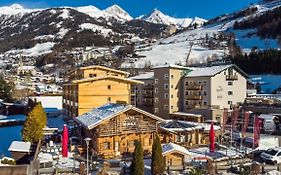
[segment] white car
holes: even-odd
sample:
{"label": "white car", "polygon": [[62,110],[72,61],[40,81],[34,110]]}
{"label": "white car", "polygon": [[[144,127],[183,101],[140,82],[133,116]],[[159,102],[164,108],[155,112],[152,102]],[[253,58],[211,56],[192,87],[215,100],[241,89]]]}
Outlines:
{"label": "white car", "polygon": [[261,154],[260,156],[263,161],[276,164],[281,163],[281,148],[272,148],[274,149],[269,149],[266,151],[262,153]]}

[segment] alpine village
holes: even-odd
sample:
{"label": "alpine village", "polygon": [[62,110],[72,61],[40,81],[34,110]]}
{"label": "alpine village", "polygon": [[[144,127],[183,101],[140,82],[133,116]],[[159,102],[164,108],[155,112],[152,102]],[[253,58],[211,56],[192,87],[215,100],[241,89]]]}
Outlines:
{"label": "alpine village", "polygon": [[261,0],[218,16],[212,16],[208,20],[199,17],[179,18],[170,16],[157,9],[148,14],[133,17],[117,4],[102,9],[93,5],[72,7],[66,6],[39,8],[28,8],[21,4],[3,5],[0,10],[0,175],[74,174],[87,175],[224,175],[230,174],[251,175],[281,175],[281,0]]}

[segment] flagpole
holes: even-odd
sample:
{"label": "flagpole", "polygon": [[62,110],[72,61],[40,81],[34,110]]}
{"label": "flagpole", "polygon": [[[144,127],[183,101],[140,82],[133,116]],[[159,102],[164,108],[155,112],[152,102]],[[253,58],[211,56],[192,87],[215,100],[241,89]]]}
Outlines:
{"label": "flagpole", "polygon": [[254,115],[253,128],[253,139],[252,152],[252,159],[254,162],[254,155],[253,150],[254,152],[255,138],[255,125],[256,115]]}

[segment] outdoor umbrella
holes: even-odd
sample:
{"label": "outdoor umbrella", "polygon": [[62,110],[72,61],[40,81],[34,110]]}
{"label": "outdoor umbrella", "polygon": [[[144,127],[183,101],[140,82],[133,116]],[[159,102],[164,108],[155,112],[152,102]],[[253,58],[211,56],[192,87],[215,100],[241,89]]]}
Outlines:
{"label": "outdoor umbrella", "polygon": [[213,153],[215,150],[215,136],[214,125],[212,121],[210,128],[209,136],[210,144],[210,153]]}
{"label": "outdoor umbrella", "polygon": [[66,124],[64,124],[63,131],[62,146],[62,156],[64,157],[68,157],[68,129]]}

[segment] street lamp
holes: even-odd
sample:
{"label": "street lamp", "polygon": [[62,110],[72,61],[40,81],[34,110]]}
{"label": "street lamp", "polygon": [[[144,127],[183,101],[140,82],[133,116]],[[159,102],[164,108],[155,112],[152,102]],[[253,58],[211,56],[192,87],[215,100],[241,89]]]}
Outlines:
{"label": "street lamp", "polygon": [[91,138],[87,137],[89,138],[85,138],[84,141],[86,142],[87,150],[87,175],[89,174],[89,143],[91,140]]}

